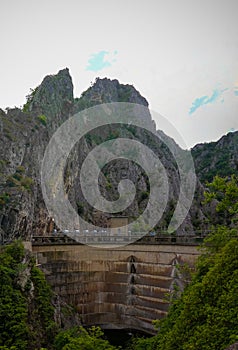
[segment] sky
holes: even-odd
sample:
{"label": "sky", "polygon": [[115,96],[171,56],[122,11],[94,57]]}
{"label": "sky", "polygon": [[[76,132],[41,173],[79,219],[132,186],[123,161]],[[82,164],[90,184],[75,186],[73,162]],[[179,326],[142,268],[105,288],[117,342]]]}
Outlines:
{"label": "sky", "polygon": [[[3,110],[7,107],[22,106],[25,102],[25,97],[31,89],[40,84],[44,77],[49,74],[55,74],[61,69],[68,67],[74,83],[74,93],[77,97],[93,83],[96,77],[118,79],[121,83],[132,84],[148,100],[150,108],[167,119],[181,135],[188,148],[198,143],[216,140],[228,132],[238,130],[238,27],[237,22],[238,0],[116,0],[87,1],[75,0],[20,0],[0,0],[0,41],[1,45],[0,62],[0,106]],[[156,128],[160,128],[158,120]]]}

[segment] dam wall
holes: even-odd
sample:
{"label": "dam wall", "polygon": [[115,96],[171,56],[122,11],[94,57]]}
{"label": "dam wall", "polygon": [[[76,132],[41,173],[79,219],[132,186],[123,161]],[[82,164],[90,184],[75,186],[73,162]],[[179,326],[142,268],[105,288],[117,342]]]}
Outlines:
{"label": "dam wall", "polygon": [[120,248],[113,247],[107,248],[100,247],[96,248],[81,244],[75,245],[50,245],[45,244],[39,245],[33,245],[33,252],[37,259],[38,264],[44,272],[55,293],[59,294],[61,299],[75,308],[81,316],[82,324],[86,326],[98,325],[105,329],[130,328],[153,334],[154,329],[151,321],[165,317],[169,304],[169,298],[176,284],[182,290],[184,281],[177,266],[187,264],[192,267],[199,254],[196,245],[152,244],[138,244],[134,243]]}

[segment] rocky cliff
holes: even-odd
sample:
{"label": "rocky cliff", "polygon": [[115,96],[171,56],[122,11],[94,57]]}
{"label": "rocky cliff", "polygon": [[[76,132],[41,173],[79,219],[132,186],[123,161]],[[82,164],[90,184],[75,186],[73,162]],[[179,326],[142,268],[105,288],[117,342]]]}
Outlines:
{"label": "rocky cliff", "polygon": [[47,76],[40,85],[27,96],[27,101],[22,110],[17,108],[4,111],[0,110],[0,130],[1,134],[0,141],[0,211],[1,233],[2,239],[10,239],[20,236],[27,239],[32,233],[41,234],[45,232],[49,227],[51,220],[45,208],[42,196],[40,184],[40,169],[45,149],[51,136],[58,126],[68,118],[73,107],[73,87],[71,78],[69,74],[68,69],[64,69],[55,76]]}
{"label": "rocky cliff", "polygon": [[[67,67],[54,75],[47,76],[27,97],[27,102],[22,109],[14,108],[6,111],[0,110],[0,220],[1,240],[8,240],[20,236],[26,239],[32,235],[42,235],[53,230],[54,226],[53,218],[48,214],[43,200],[40,182],[40,169],[46,147],[55,130],[71,116],[78,112],[101,103],[118,102],[138,103],[148,108],[148,103],[132,85],[124,85],[115,80],[97,78],[94,84],[78,98],[74,98],[72,80]],[[118,128],[113,125],[90,132],[76,144],[69,156],[65,171],[65,191],[73,207],[88,221],[98,225],[105,226],[109,215],[96,210],[87,203],[82,194],[79,175],[81,166],[86,156],[93,148],[104,140],[111,140],[121,137],[137,140],[144,143],[159,157],[168,175],[169,187],[169,197],[165,212],[157,226],[157,230],[166,230],[179,197],[180,187],[180,175],[175,161],[170,149],[164,144],[163,140],[167,139],[176,154],[187,152],[181,150],[177,144],[166,136],[162,131],[158,131],[160,139],[140,129],[129,125]],[[102,174],[99,180],[102,195],[109,200],[114,200],[118,197],[117,183],[126,176],[134,183],[137,191],[135,199],[128,209],[117,214],[128,216],[132,220],[143,212],[148,202],[150,188],[148,182],[148,177],[138,165],[126,160],[111,162],[103,168]],[[206,228],[206,216],[201,209],[203,187],[198,179],[194,202],[190,211],[177,233],[193,234],[194,230]],[[206,159],[209,145],[198,145],[192,150],[199,178],[203,181],[206,173],[204,162],[204,152]],[[235,138],[231,149],[229,154],[233,154],[235,150]],[[154,122],[150,119],[151,127],[155,128]],[[214,155],[217,149],[213,144]],[[236,163],[231,155],[231,162]],[[213,162],[210,167],[218,164]],[[149,112],[146,118],[151,118]],[[228,137],[235,137],[235,134]]]}
{"label": "rocky cliff", "polygon": [[213,181],[212,180],[215,175],[223,176],[221,177],[228,176],[234,174],[238,175],[238,132],[231,132],[224,136],[216,142],[205,143],[196,145],[191,151],[194,159],[196,171],[199,178],[202,183]]}

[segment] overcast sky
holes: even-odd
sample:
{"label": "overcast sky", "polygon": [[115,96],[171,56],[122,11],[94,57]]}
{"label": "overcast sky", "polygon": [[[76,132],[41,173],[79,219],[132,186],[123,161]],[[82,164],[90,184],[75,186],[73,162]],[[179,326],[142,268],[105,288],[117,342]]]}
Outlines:
{"label": "overcast sky", "polygon": [[79,96],[98,76],[118,79],[120,82],[133,84],[148,101],[151,109],[159,113],[170,121],[182,136],[188,147],[200,142],[215,140],[229,131],[238,129],[238,24],[237,20],[238,8],[238,0],[232,0],[100,0],[85,1],[77,0],[0,0],[0,40],[1,46],[0,61],[0,108],[22,106],[30,89],[36,87],[47,74],[54,74],[64,67],[68,67],[73,79],[75,96]]}

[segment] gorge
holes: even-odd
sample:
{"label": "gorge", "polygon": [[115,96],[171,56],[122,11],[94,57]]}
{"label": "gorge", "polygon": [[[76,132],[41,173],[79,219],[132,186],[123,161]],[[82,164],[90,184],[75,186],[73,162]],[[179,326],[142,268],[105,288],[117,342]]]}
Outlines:
{"label": "gorge", "polygon": [[[183,268],[193,269],[195,262],[200,254],[197,248],[203,237],[211,231],[211,224],[235,227],[229,215],[220,215],[216,209],[218,199],[213,200],[209,203],[204,203],[204,192],[207,188],[207,181],[211,182],[215,175],[230,177],[238,174],[238,132],[229,133],[216,142],[196,145],[191,151],[197,177],[196,186],[192,205],[182,224],[171,237],[168,227],[180,194],[180,176],[174,155],[186,155],[189,150],[182,150],[173,139],[164,134],[163,130],[158,130],[159,140],[128,124],[118,128],[114,125],[92,131],[76,144],[69,156],[64,172],[65,194],[75,211],[89,222],[105,229],[110,215],[94,208],[86,201],[80,187],[80,169],[87,155],[104,140],[114,141],[118,138],[126,138],[144,143],[160,158],[168,176],[168,201],[163,215],[150,235],[123,247],[95,248],[76,242],[61,245],[59,237],[62,233],[53,216],[47,209],[43,198],[41,186],[41,166],[45,150],[54,132],[66,121],[76,113],[99,104],[115,102],[128,102],[148,107],[148,101],[131,85],[121,84],[116,80],[98,78],[78,99],[74,97],[72,80],[67,67],[54,75],[46,76],[41,84],[30,92],[24,107],[0,110],[0,236],[2,245],[7,245],[20,237],[35,257],[37,266],[43,271],[57,299],[54,303],[55,315],[58,323],[66,327],[74,324],[87,326],[98,325],[105,329],[132,329],[150,334],[156,334],[152,320],[163,318],[167,313],[170,302],[175,293],[179,295],[188,281],[183,273]],[[102,195],[110,201],[117,199],[119,182],[126,177],[135,184],[136,194],[133,203],[126,209],[114,216],[125,217],[132,221],[141,214],[148,204],[150,188],[148,177],[140,167],[132,162],[122,160],[118,162],[111,162],[103,168],[100,180],[100,188]],[[77,316],[69,321],[62,315],[69,304]],[[149,113],[145,115],[154,131],[156,126]],[[47,237],[53,238],[53,243],[47,243]],[[166,139],[171,149],[163,143]],[[161,237],[172,240],[163,242]]]}

